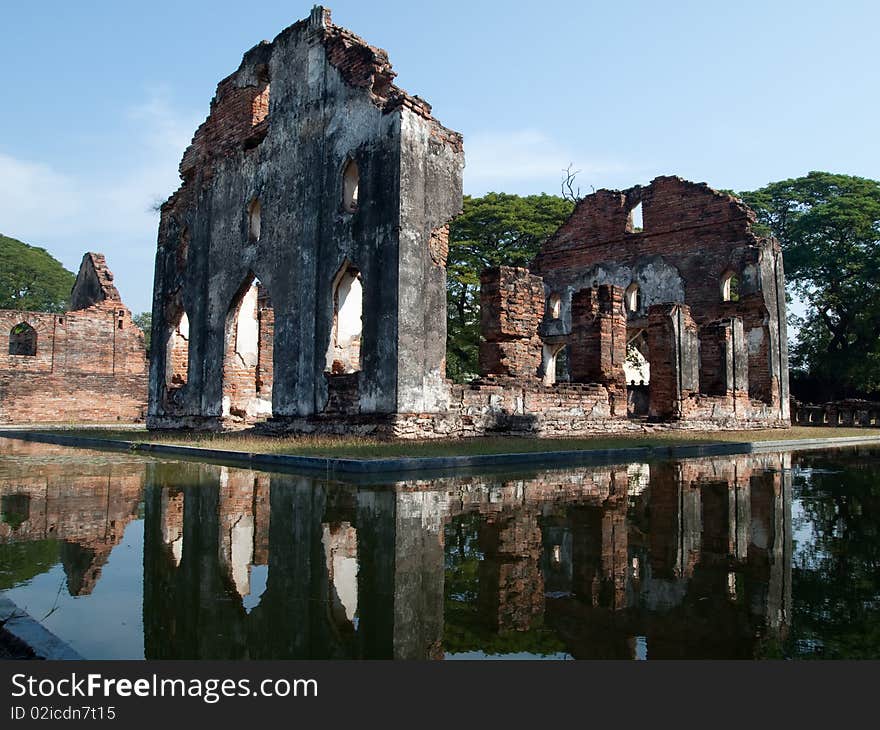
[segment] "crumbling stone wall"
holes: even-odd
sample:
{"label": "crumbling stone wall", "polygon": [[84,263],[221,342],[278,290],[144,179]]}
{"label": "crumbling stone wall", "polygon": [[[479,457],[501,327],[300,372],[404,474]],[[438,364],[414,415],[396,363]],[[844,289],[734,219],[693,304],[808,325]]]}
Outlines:
{"label": "crumbling stone wall", "polygon": [[[628,342],[638,342],[654,371],[648,386],[649,416],[690,429],[788,425],[789,414],[783,266],[779,243],[754,232],[755,214],[736,198],[676,177],[658,177],[650,185],[587,195],[528,268],[500,267],[482,274],[481,379],[467,388],[453,387],[445,378],[446,311],[445,282],[450,220],[461,209],[462,138],[436,121],[427,103],[397,88],[387,54],[332,22],[329,11],[319,6],[309,16],[247,52],[237,70],[219,83],[207,120],[199,127],[179,166],[183,184],[162,207],[156,263],[148,425],[152,428],[226,428],[268,419],[267,431],[395,434],[406,437],[473,435],[494,431],[549,435],[627,429],[627,401],[643,416],[627,389],[624,365]],[[251,359],[236,344],[242,318],[241,292],[259,286],[258,341]],[[651,320],[657,307],[687,306],[688,326],[672,327],[670,317]],[[642,206],[644,227],[637,230],[632,211]],[[186,314],[188,337],[179,329]]]}
{"label": "crumbling stone wall", "polygon": [[709,395],[726,395],[730,393],[748,394],[748,351],[744,336],[742,320],[738,316],[705,325],[700,332],[700,390]]}
{"label": "crumbling stone wall", "polygon": [[[601,190],[581,200],[571,217],[544,246],[531,266],[532,273],[542,276],[548,296],[560,297],[562,311],[553,333],[558,336],[570,333],[573,293],[588,287],[609,283],[633,294],[625,304],[628,330],[631,336],[649,328],[649,313],[655,305],[686,304],[698,330],[719,320],[741,319],[747,351],[746,362],[738,362],[739,374],[747,373],[748,397],[757,402],[751,410],[769,425],[785,425],[789,422],[787,345],[782,257],[779,243],[754,232],[755,213],[734,197],[676,177],[659,177],[647,186],[621,191]],[[665,360],[667,353],[650,351],[651,385],[668,390],[673,384],[658,382],[654,359]],[[641,204],[644,228],[636,230],[633,220],[633,210]],[[719,356],[709,351],[703,371],[706,377],[715,366],[708,361]],[[542,328],[549,333],[554,324],[545,318]],[[702,388],[677,388],[707,395]],[[720,390],[714,379],[708,389]]]}
{"label": "crumbling stone wall", "polygon": [[692,317],[690,308],[686,305],[653,305],[650,310],[648,331],[652,370],[652,379],[649,397],[649,412],[652,417],[658,419],[680,419],[682,415],[682,404],[688,397],[699,392],[699,341],[696,323]]}
{"label": "crumbling stone wall", "polygon": [[595,289],[589,288],[573,293],[571,305],[571,331],[569,351],[569,368],[572,382],[599,383],[613,388],[623,395],[626,391],[626,383],[623,365],[626,355],[627,334],[625,317],[622,313],[623,291],[617,287],[602,285]]}
{"label": "crumbling stone wall", "polygon": [[[183,185],[162,207],[156,261],[148,425],[152,428],[221,428],[271,417],[278,426],[328,414],[380,418],[383,414],[443,411],[449,399],[445,375],[445,270],[449,220],[461,210],[462,138],[436,121],[428,104],[396,87],[387,54],[333,23],[328,10],[316,6],[311,15],[247,52],[237,70],[218,85],[208,118],[197,131],[179,166]],[[257,374],[231,392],[237,373],[230,342],[237,298],[243,287],[256,280],[272,309],[260,318],[260,354]],[[327,355],[337,320],[336,287],[340,273],[356,269],[363,292],[358,357],[339,369]],[[189,318],[188,369],[181,385],[169,386],[169,353],[181,311]],[[345,387],[337,387],[336,378],[346,379]]]}
{"label": "crumbling stone wall", "polygon": [[527,269],[503,266],[485,270],[481,275],[481,339],[479,353],[480,373],[509,376],[516,378],[536,378],[541,366],[542,343],[537,331],[544,314],[544,288],[540,277],[531,275]]}
{"label": "crumbling stone wall", "polygon": [[[0,310],[0,329],[11,341],[0,348],[0,423],[102,422],[107,423],[140,421],[146,416],[147,368],[144,335],[134,323],[129,309],[123,304],[103,254],[87,253],[83,258],[71,296],[71,310],[63,313],[44,313]],[[28,328],[33,351],[22,355],[21,344],[16,342],[16,332]]]}
{"label": "crumbling stone wall", "polygon": [[[752,233],[753,213],[736,198],[669,176],[627,191],[600,191],[581,201],[568,221],[542,248],[530,269],[503,267],[488,270],[481,276],[482,338],[480,350],[481,379],[462,392],[455,389],[445,427],[455,432],[492,429],[549,434],[584,431],[626,430],[626,416],[678,424],[682,428],[744,428],[788,425],[784,284],[779,243]],[[627,386],[625,368],[629,342],[635,342],[650,366],[650,383]],[[557,419],[553,405],[543,401],[553,391],[561,410],[569,409],[568,417]],[[645,229],[635,229],[632,210],[641,204]],[[486,398],[477,420],[467,402]],[[589,391],[570,391],[575,384],[591,384]],[[437,428],[437,418],[425,419]],[[636,395],[645,403],[638,409]],[[397,432],[408,430],[398,422]]]}

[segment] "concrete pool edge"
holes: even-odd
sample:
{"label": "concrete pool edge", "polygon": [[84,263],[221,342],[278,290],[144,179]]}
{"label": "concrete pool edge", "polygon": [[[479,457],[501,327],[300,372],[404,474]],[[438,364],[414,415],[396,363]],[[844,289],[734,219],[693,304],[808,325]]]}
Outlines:
{"label": "concrete pool edge", "polygon": [[84,658],[67,643],[47,629],[42,623],[35,619],[5,595],[0,594],[0,620],[4,631],[9,633],[12,637],[35,653],[33,659],[56,660],[80,660]]}
{"label": "concrete pool edge", "polygon": [[497,469],[535,466],[558,468],[677,458],[693,458],[779,451],[799,451],[863,445],[880,445],[880,434],[860,436],[744,442],[713,442],[709,443],[579,450],[436,457],[398,457],[371,459],[266,454],[130,441],[104,439],[27,430],[2,430],[0,437],[79,448],[185,458],[267,470],[279,469],[331,476],[384,475],[436,472],[451,472],[474,468]]}

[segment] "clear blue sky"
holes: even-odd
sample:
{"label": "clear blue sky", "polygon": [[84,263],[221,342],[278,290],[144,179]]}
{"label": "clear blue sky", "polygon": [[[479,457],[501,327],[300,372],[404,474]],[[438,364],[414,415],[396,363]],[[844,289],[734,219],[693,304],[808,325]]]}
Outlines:
{"label": "clear blue sky", "polygon": [[[718,187],[744,190],[817,169],[880,178],[880,88],[880,3],[867,0],[698,2],[515,2],[450,0],[430,7],[402,0],[328,2],[335,21],[388,51],[402,87],[429,100],[442,123],[465,134],[465,192],[558,192],[562,168],[573,162],[583,189],[631,186],[661,174],[677,174]],[[2,6],[0,149],[0,232],[46,248],[71,269],[87,249],[105,252],[124,298],[135,312],[149,309],[157,220],[151,204],[168,196],[178,186],[177,163],[196,126],[204,119],[217,82],[237,67],[243,52],[309,13],[311,2],[267,0],[249,5],[224,0],[135,3],[102,0],[6,2]]]}

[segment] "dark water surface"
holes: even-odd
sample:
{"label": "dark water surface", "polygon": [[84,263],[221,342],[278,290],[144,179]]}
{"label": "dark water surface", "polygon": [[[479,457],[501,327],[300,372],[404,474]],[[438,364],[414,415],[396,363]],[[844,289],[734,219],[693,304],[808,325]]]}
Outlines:
{"label": "dark water surface", "polygon": [[880,449],[856,448],[823,452],[782,453],[423,480],[409,479],[378,485],[330,482],[308,477],[85,451],[0,439],[0,591],[88,658],[419,658],[864,658],[880,656]]}

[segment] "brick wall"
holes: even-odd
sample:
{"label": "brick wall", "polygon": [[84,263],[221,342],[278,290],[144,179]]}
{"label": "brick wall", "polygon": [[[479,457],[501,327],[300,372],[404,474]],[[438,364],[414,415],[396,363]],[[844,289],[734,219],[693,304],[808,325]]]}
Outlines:
{"label": "brick wall", "polygon": [[651,356],[651,375],[649,412],[651,417],[657,419],[681,419],[681,402],[692,394],[699,393],[699,350],[697,328],[687,305],[655,305],[649,309],[648,339]]}
{"label": "brick wall", "polygon": [[144,335],[134,323],[130,312],[121,301],[103,257],[98,254],[87,254],[84,258],[72,299],[79,305],[79,309],[57,314],[0,310],[0,332],[8,337],[17,325],[25,322],[36,331],[36,352],[34,356],[9,354],[8,341],[0,345],[0,423],[101,422],[131,422],[143,420],[146,406],[147,370]]}
{"label": "brick wall", "polygon": [[[543,247],[530,268],[554,291],[576,290],[586,285],[610,283],[626,288],[631,283],[638,284],[643,306],[629,315],[630,328],[646,326],[649,306],[670,303],[687,303],[698,326],[729,317],[741,317],[748,344],[748,375],[750,396],[780,409],[779,421],[787,419],[787,407],[779,408],[787,392],[787,351],[780,249],[777,240],[759,237],[752,229],[756,215],[740,200],[702,185],[669,176],[656,178],[651,184],[622,191],[601,190],[581,200],[571,217]],[[739,281],[738,299],[725,302],[721,283],[732,273]],[[641,202],[643,210],[643,229],[637,232],[632,221],[632,209]]]}
{"label": "brick wall", "polygon": [[699,337],[700,345],[700,392],[707,395],[726,395],[736,393],[748,394],[748,351],[743,332],[742,320],[738,318],[731,318],[706,325],[700,329]]}
{"label": "brick wall", "polygon": [[265,400],[271,401],[274,370],[274,310],[270,299],[262,294],[258,301],[259,347],[256,380],[256,392]]}
{"label": "brick wall", "polygon": [[483,375],[499,375],[524,378],[536,378],[541,365],[541,341],[537,334],[539,325],[544,316],[544,289],[541,279],[523,268],[503,266],[485,270],[481,275],[481,339],[479,355],[480,371]]}
{"label": "brick wall", "polygon": [[626,356],[627,330],[626,316],[623,310],[623,291],[617,287],[603,285],[595,289],[583,289],[573,294],[571,308],[571,335],[569,341],[570,371],[572,382],[600,383],[625,393],[626,384],[623,366]]}

